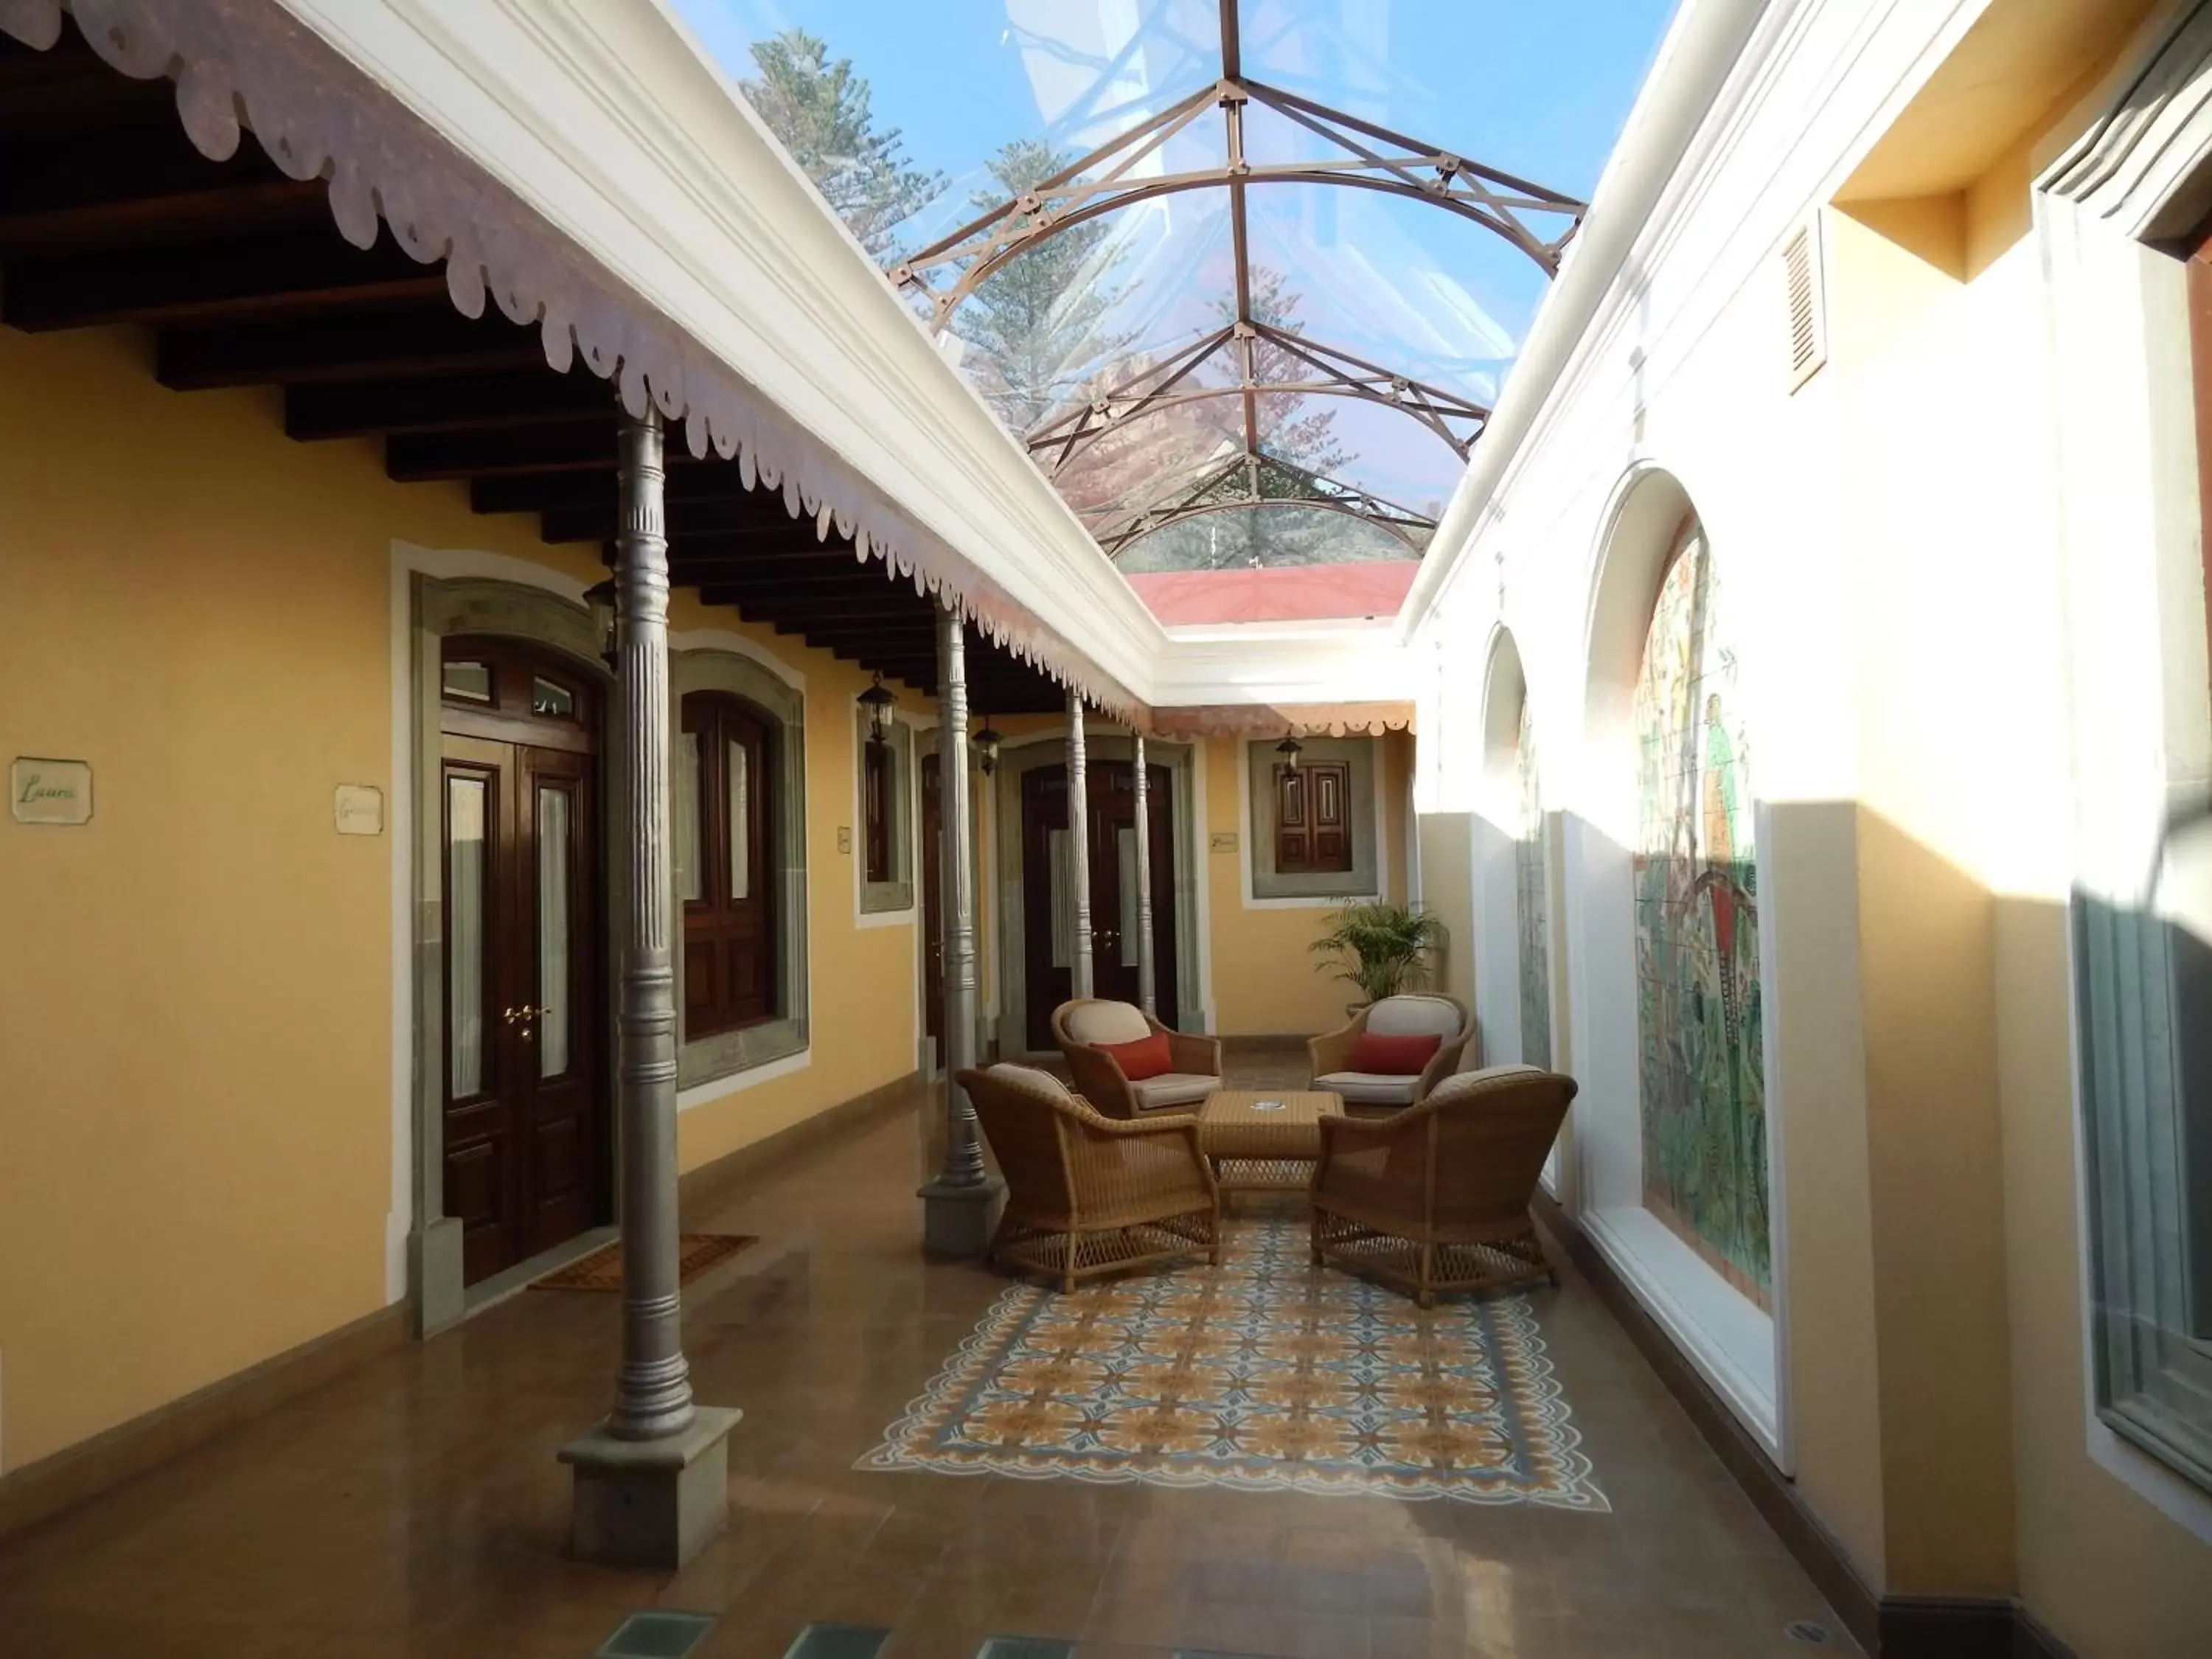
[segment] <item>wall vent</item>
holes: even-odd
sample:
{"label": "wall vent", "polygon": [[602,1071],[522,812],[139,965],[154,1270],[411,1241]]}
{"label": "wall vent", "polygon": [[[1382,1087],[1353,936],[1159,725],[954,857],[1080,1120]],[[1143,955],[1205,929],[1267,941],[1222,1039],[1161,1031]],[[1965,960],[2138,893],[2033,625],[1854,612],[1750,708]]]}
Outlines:
{"label": "wall vent", "polygon": [[1793,230],[1784,243],[1782,254],[1787,313],[1789,388],[1793,393],[1825,364],[1827,357],[1823,274],[1819,221],[1817,216]]}

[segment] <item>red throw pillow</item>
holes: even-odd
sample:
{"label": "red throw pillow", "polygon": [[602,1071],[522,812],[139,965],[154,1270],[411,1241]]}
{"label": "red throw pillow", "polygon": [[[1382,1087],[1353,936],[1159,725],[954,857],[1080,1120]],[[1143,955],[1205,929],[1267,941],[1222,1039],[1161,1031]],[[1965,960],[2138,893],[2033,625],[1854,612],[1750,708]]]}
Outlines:
{"label": "red throw pillow", "polygon": [[1387,1035],[1363,1031],[1355,1045],[1347,1067],[1348,1071],[1378,1075],[1417,1076],[1437,1054],[1443,1040],[1437,1035]]}
{"label": "red throw pillow", "polygon": [[1115,1060],[1127,1079],[1133,1082],[1149,1079],[1171,1072],[1173,1066],[1167,1034],[1157,1031],[1142,1039],[1124,1043],[1096,1045]]}

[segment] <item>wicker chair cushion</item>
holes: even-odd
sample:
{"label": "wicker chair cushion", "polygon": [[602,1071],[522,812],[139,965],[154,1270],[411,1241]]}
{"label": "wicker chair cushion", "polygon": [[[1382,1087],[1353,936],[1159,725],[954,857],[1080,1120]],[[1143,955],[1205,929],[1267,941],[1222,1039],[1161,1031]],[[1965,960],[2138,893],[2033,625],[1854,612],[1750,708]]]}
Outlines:
{"label": "wicker chair cushion", "polygon": [[1516,1073],[1540,1072],[1541,1068],[1524,1064],[1506,1064],[1456,1073],[1443,1079],[1432,1090],[1428,1099],[1448,1102],[1470,1091],[1476,1085],[1487,1080]]}
{"label": "wicker chair cushion", "polygon": [[1378,1074],[1411,1076],[1419,1074],[1440,1048],[1443,1038],[1436,1034],[1380,1034],[1370,1031],[1363,1032],[1355,1043],[1347,1065],[1349,1071]]}
{"label": "wicker chair cushion", "polygon": [[1018,1088],[1058,1099],[1073,1099],[1073,1093],[1061,1080],[1049,1073],[1039,1069],[1001,1062],[988,1067],[988,1073]]}
{"label": "wicker chair cushion", "polygon": [[1068,1036],[1075,1042],[1086,1044],[1111,1045],[1140,1041],[1151,1035],[1151,1028],[1140,1010],[1132,1005],[1115,1001],[1093,1000],[1078,1003],[1067,1012],[1065,1023]]}
{"label": "wicker chair cushion", "polygon": [[1364,1027],[1365,1033],[1381,1036],[1434,1035],[1446,1041],[1458,1035],[1462,1024],[1459,1009],[1445,999],[1422,995],[1400,995],[1382,999],[1371,1006]]}
{"label": "wicker chair cushion", "polygon": [[1419,1082],[1419,1075],[1395,1075],[1347,1071],[1326,1074],[1314,1079],[1314,1089],[1336,1093],[1349,1103],[1397,1105],[1413,1105]]}
{"label": "wicker chair cushion", "polygon": [[1150,1111],[1199,1103],[1221,1088],[1221,1079],[1218,1077],[1175,1073],[1167,1073],[1132,1084],[1139,1110]]}
{"label": "wicker chair cushion", "polygon": [[1133,1083],[1155,1078],[1171,1072],[1173,1064],[1168,1036],[1164,1033],[1152,1033],[1135,1042],[1098,1045],[1111,1055],[1127,1079]]}

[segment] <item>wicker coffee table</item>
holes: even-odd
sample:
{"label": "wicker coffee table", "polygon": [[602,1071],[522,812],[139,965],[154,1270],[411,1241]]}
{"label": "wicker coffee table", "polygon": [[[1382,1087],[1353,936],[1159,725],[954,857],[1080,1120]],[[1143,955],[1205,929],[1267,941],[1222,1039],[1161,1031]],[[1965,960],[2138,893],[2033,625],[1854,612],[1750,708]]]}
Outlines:
{"label": "wicker coffee table", "polygon": [[1321,1152],[1320,1120],[1343,1114],[1341,1097],[1327,1091],[1219,1091],[1207,1097],[1200,1111],[1198,1132],[1200,1151],[1213,1169],[1217,1185],[1224,1194],[1238,1191],[1304,1191],[1310,1183]]}

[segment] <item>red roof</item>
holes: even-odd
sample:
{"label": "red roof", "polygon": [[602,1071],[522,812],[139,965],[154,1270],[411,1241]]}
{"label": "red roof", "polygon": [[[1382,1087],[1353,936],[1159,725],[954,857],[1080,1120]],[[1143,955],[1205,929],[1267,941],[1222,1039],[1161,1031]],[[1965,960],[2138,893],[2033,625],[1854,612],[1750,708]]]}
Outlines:
{"label": "red roof", "polygon": [[1133,574],[1127,579],[1155,616],[1165,625],[1393,617],[1399,611],[1421,565],[1416,559],[1304,566]]}

